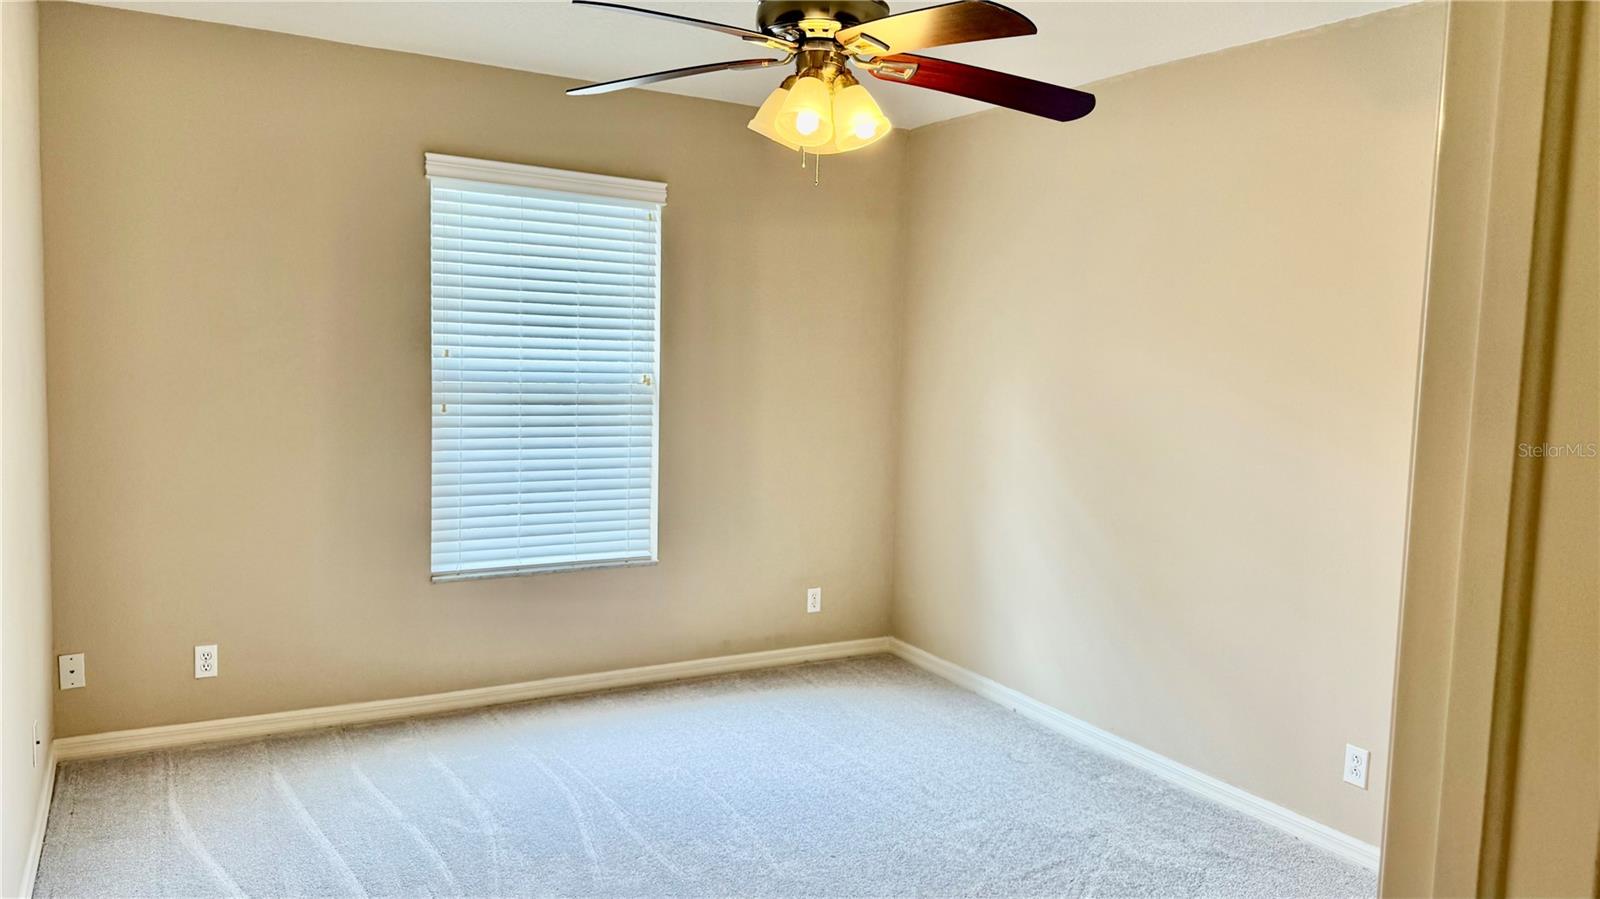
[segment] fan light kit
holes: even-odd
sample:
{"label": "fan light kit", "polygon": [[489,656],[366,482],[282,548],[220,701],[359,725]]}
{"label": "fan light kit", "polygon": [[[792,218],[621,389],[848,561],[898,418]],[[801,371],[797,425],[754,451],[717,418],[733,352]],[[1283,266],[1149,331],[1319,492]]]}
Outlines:
{"label": "fan light kit", "polygon": [[781,58],[746,59],[692,66],[569,89],[571,95],[599,94],[710,72],[795,65],[796,71],[771,92],[748,124],[749,129],[787,148],[817,157],[853,151],[878,142],[893,128],[871,94],[850,71],[851,65],[879,80],[953,94],[1063,122],[1089,115],[1096,103],[1093,94],[995,71],[911,53],[925,48],[1037,33],[1035,25],[1022,14],[989,0],[962,0],[890,16],[885,0],[760,0],[755,30],[597,0],[573,0],[579,5],[610,9],[720,32],[786,54]]}

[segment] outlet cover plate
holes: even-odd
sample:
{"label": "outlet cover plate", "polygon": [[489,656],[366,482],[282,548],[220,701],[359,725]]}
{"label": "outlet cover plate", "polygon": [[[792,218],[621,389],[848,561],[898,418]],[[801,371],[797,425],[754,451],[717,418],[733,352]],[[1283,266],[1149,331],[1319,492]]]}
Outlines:
{"label": "outlet cover plate", "polygon": [[214,644],[207,645],[195,645],[194,650],[194,675],[196,679],[217,677],[218,673],[218,647]]}
{"label": "outlet cover plate", "polygon": [[1364,790],[1368,784],[1368,773],[1370,762],[1370,751],[1348,744],[1345,750],[1345,758],[1343,768],[1343,781]]}
{"label": "outlet cover plate", "polygon": [[85,653],[73,653],[58,656],[59,680],[59,689],[64,690],[81,688],[86,686]]}
{"label": "outlet cover plate", "polygon": [[822,590],[819,586],[807,589],[807,613],[819,613],[822,609]]}

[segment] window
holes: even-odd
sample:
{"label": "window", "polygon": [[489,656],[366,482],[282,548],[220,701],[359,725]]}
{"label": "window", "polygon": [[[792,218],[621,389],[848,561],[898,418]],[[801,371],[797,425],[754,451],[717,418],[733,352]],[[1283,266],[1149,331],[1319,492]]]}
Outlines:
{"label": "window", "polygon": [[437,581],[655,561],[656,551],[659,228],[665,184],[426,154],[431,200],[432,488],[432,576]]}

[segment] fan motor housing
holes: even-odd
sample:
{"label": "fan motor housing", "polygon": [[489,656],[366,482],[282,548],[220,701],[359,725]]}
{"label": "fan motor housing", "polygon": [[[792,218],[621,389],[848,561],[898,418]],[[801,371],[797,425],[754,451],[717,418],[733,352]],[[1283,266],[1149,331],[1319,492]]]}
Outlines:
{"label": "fan motor housing", "polygon": [[890,10],[886,0],[760,0],[757,15],[758,28],[769,34],[779,35],[793,33],[802,38],[806,36],[801,30],[801,22],[805,20],[834,20],[841,30],[888,16]]}

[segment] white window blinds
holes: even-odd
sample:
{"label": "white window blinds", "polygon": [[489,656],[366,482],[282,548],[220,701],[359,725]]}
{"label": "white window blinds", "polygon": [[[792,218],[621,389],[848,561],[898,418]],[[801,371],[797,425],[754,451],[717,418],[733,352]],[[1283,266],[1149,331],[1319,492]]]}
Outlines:
{"label": "white window blinds", "polygon": [[440,580],[650,561],[655,559],[659,231],[664,184],[427,154],[431,202],[432,473],[432,575]]}

